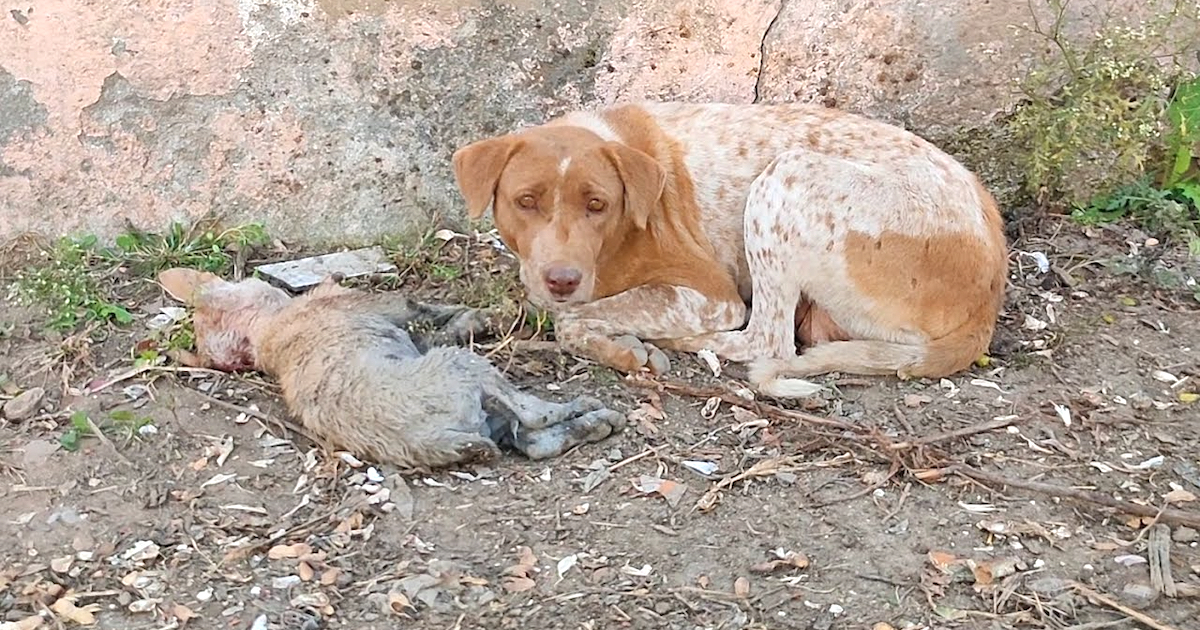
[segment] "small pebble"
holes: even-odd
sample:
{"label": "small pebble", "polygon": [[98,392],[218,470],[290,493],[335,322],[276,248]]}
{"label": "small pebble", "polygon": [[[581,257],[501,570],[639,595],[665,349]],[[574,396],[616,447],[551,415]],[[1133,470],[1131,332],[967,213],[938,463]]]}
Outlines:
{"label": "small pebble", "polygon": [[361,486],[363,491],[369,494],[374,494],[378,492],[382,489],[382,486],[377,483],[366,483]]}
{"label": "small pebble", "polygon": [[1147,584],[1135,583],[1129,583],[1123,589],[1121,593],[1121,599],[1134,608],[1145,608],[1151,605],[1157,598],[1159,594],[1153,587]]}
{"label": "small pebble", "polygon": [[383,475],[374,467],[368,467],[366,473],[366,478],[370,481],[376,483],[382,483],[384,479]]}
{"label": "small pebble", "polygon": [[213,595],[213,590],[210,588],[208,588],[196,594],[196,599],[201,602],[206,602],[212,599]]}
{"label": "small pebble", "polygon": [[299,585],[302,581],[300,577],[296,575],[290,575],[286,576],[275,577],[272,581],[272,588],[283,590]]}
{"label": "small pebble", "polygon": [[35,387],[24,392],[3,404],[3,413],[4,417],[11,421],[18,421],[25,420],[33,416],[44,398],[45,392],[43,388]]}
{"label": "small pebble", "polygon": [[1179,526],[1172,533],[1172,540],[1181,543],[1191,543],[1200,539],[1200,534],[1198,534],[1197,530],[1184,526]]}

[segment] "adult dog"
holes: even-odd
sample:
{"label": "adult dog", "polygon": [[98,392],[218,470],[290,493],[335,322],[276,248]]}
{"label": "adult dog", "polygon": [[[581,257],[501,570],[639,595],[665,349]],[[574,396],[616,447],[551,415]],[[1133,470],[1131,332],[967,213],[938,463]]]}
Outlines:
{"label": "adult dog", "polygon": [[490,205],[501,237],[521,260],[520,276],[532,302],[555,313],[555,331],[563,348],[626,372],[666,367],[656,346],[692,352],[707,348],[731,361],[750,362],[750,380],[762,393],[782,397],[810,395],[818,387],[796,377],[831,372],[941,378],[966,368],[988,348],[1003,297],[1008,259],[1001,218],[993,197],[967,168],[925,140],[897,127],[841,111],[801,104],[765,105],[641,103],[566,114],[545,124],[464,145],[453,156],[454,173],[471,218],[479,218]]}

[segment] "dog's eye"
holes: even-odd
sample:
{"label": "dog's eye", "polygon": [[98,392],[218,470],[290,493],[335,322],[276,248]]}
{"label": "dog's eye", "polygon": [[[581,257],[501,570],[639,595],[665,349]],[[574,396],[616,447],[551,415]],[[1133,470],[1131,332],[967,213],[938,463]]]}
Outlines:
{"label": "dog's eye", "polygon": [[587,205],[587,209],[589,212],[596,213],[602,212],[606,206],[605,202],[599,199],[591,199]]}
{"label": "dog's eye", "polygon": [[518,206],[524,209],[529,210],[536,208],[537,203],[535,197],[531,194],[526,194],[519,197],[517,201]]}

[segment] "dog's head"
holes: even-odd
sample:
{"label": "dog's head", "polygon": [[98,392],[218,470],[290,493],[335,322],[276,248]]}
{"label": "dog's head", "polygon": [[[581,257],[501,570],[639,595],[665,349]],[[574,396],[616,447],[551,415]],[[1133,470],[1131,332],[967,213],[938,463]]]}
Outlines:
{"label": "dog's head", "polygon": [[172,297],[195,309],[193,318],[196,352],[201,363],[212,368],[229,371],[255,369],[259,367],[253,345],[255,324],[284,308],[291,298],[287,293],[257,278],[249,278],[236,283],[228,282],[213,274],[189,269],[173,268],[159,273],[158,281]]}
{"label": "dog's head", "polygon": [[632,230],[644,230],[652,213],[659,207],[665,186],[665,171],[650,155],[618,142],[607,141],[585,128],[555,124],[479,141],[457,149],[452,160],[457,183],[471,218],[480,218],[490,204],[502,239],[521,261],[521,278],[532,301],[542,307],[587,302],[595,298],[597,264],[603,252],[617,248]]}

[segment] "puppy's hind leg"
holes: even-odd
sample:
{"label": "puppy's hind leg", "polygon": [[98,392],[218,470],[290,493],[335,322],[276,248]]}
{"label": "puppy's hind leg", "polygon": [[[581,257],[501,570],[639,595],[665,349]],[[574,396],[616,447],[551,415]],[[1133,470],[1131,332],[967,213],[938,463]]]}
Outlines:
{"label": "puppy's hind leg", "polygon": [[624,426],[625,418],[620,412],[607,408],[597,399],[581,396],[565,404],[544,400],[520,390],[483,359],[470,355],[476,360],[474,369],[479,370],[484,410],[489,414],[488,423],[492,439],[502,444],[510,445],[532,459],[543,459],[560,454],[579,444],[599,441]]}

